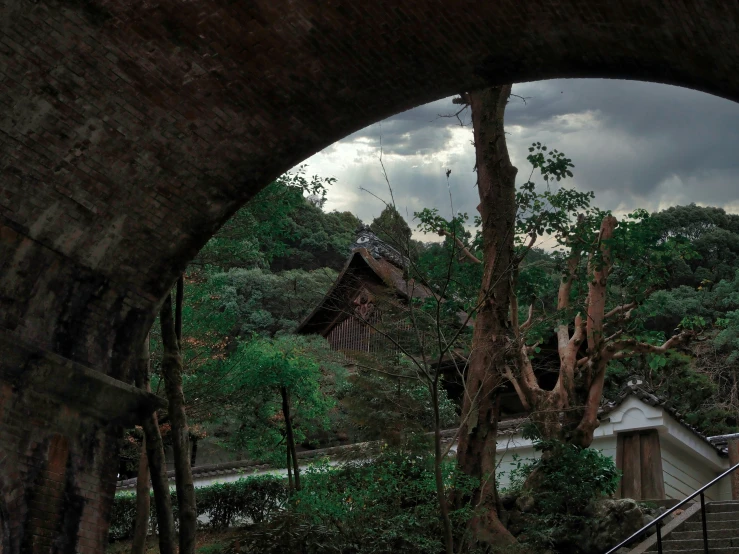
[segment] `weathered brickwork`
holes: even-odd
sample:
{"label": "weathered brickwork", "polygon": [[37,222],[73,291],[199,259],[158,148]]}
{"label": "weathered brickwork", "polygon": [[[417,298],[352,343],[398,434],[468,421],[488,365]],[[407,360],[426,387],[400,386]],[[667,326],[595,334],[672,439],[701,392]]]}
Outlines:
{"label": "weathered brickwork", "polygon": [[[270,0],[231,2],[212,0],[137,2],[126,0],[0,0],[0,328],[35,346],[126,381],[132,346],[143,339],[161,298],[188,261],[223,221],[267,182],[315,152],[355,130],[404,109],[480,85],[558,77],[608,77],[652,80],[691,87],[739,100],[739,3],[713,0],[399,0],[395,2]],[[76,548],[99,546],[93,519],[104,517],[107,486],[101,460],[108,455],[108,431],[72,416],[61,426],[50,411],[23,418],[29,398],[17,391],[4,409],[21,428],[6,423],[8,436],[24,435],[2,446],[0,529],[14,552],[31,544],[39,551],[61,549],[53,542],[68,533],[79,539]],[[54,519],[30,517],[29,488],[46,492],[43,483],[70,498],[84,498],[80,528],[57,522],[47,541],[35,522]],[[67,466],[62,482],[46,462],[60,463],[66,452]]]}
{"label": "weathered brickwork", "polygon": [[113,494],[116,468],[116,432],[105,424],[83,416],[77,411],[64,406],[62,402],[28,392],[20,394],[9,385],[1,385],[0,440],[2,444],[0,516],[3,526],[3,552],[75,552],[86,553],[101,552],[105,545],[110,502]]}
{"label": "weathered brickwork", "polygon": [[152,396],[98,372],[26,343],[15,334],[0,329],[0,488],[0,539],[3,552],[100,552],[106,542],[108,516],[117,470],[117,440],[123,425],[129,425],[143,414],[150,413],[159,402]]}

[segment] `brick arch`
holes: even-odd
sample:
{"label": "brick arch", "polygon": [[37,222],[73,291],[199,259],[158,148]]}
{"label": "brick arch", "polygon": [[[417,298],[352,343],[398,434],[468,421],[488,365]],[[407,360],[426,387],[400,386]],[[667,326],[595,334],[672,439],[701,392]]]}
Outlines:
{"label": "brick arch", "polygon": [[393,113],[479,85],[560,77],[606,77],[651,80],[692,87],[735,100],[739,97],[737,24],[739,8],[735,3],[692,0],[564,0],[555,3],[437,0],[406,0],[379,8],[366,3],[265,0],[243,3],[220,0],[168,0],[144,5],[126,0],[10,0],[0,8],[0,262],[0,327],[19,339],[122,378],[132,342],[141,338],[161,297],[191,257],[226,218],[275,176],[341,137]]}
{"label": "brick arch", "polygon": [[[7,0],[0,5],[0,383],[12,384],[18,410],[34,413],[16,391],[31,390],[67,401],[73,395],[86,417],[118,421],[119,412],[143,410],[144,400],[125,386],[91,372],[126,380],[133,345],[142,340],[163,295],[194,254],[234,211],[273,178],[336,140],[392,114],[464,90],[485,85],[561,77],[602,77],[646,80],[686,86],[738,101],[739,95],[738,3],[695,0],[561,0],[554,2],[403,0],[381,4],[344,0],[329,3],[300,0],[163,0],[147,3],[124,0]],[[20,425],[43,429],[47,420],[0,417],[1,430],[17,433]],[[85,478],[109,479],[95,468]],[[92,453],[109,451],[107,438]]]}

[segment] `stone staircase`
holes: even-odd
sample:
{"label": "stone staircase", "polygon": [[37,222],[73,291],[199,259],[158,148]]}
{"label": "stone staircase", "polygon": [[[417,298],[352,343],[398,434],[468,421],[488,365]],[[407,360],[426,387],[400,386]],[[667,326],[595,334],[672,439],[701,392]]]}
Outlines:
{"label": "stone staircase", "polygon": [[[709,554],[739,554],[739,501],[721,501],[706,503],[706,518]],[[662,544],[664,553],[687,554],[705,554],[700,509],[697,513],[690,515],[687,519],[663,536]],[[630,551],[635,554],[658,551],[654,535],[644,543]],[[652,543],[647,548],[645,543]]]}

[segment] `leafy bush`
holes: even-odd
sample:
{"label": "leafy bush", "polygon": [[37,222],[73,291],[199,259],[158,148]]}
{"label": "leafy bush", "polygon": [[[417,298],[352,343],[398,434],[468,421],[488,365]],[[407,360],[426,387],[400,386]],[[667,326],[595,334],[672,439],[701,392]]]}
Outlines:
{"label": "leafy bush", "polygon": [[[385,451],[370,463],[353,463],[334,469],[327,464],[314,466],[304,476],[304,487],[291,498],[288,509],[263,525],[257,525],[247,528],[239,540],[243,552],[269,554],[300,552],[304,554],[332,553],[351,554],[379,554],[401,552],[405,554],[431,554],[443,552],[441,523],[435,489],[432,456]],[[448,490],[458,483],[454,461],[450,461],[443,464],[444,481]],[[466,506],[451,513],[455,527],[462,528],[471,515],[471,509]]]}
{"label": "leafy bush", "polygon": [[[214,529],[223,529],[240,522],[261,522],[270,517],[284,506],[288,495],[283,478],[268,475],[241,479],[235,482],[215,485],[195,489],[198,515],[206,517],[208,521],[206,525]],[[116,493],[112,508],[109,541],[128,539],[133,536],[136,516],[136,493]],[[151,497],[150,527],[156,530],[157,524],[155,503]],[[175,526],[178,524],[176,491],[170,490]]]}
{"label": "leafy bush", "polygon": [[[237,537],[242,552],[265,554],[301,553],[382,554],[400,552],[407,554],[441,554],[444,550],[442,542],[442,528],[435,488],[433,457],[425,453],[385,450],[370,462],[352,462],[339,467],[332,467],[326,462],[317,464],[303,473],[303,490],[295,492],[288,500],[285,479],[269,476],[243,479],[236,482],[196,489],[198,515],[208,516],[210,527],[220,529],[237,524],[247,524]],[[116,496],[110,535],[111,541],[132,537],[135,518],[135,493],[124,493]],[[448,460],[442,466],[445,488],[450,495],[453,488],[463,497],[469,495],[472,483],[468,477],[458,474],[454,460]],[[464,506],[451,512],[452,522],[459,540],[472,513],[471,506]],[[177,498],[172,490],[173,507]],[[152,526],[156,516],[152,512]]]}
{"label": "leafy bush", "polygon": [[241,479],[233,483],[218,484],[207,487],[196,489],[198,513],[207,515],[209,522],[209,526],[216,529],[224,529],[239,521],[247,520],[255,523],[259,523],[269,518],[283,507],[287,497],[284,479],[267,476],[260,476],[247,479]]}
{"label": "leafy bush", "polygon": [[530,436],[535,440],[534,447],[543,454],[540,459],[519,461],[510,474],[511,481],[507,492],[519,496],[532,496],[533,506],[525,515],[524,531],[518,540],[535,548],[547,549],[557,545],[561,551],[576,551],[561,549],[563,545],[575,540],[582,529],[589,525],[594,501],[615,493],[620,479],[620,473],[611,458],[594,449],[582,448],[554,440],[543,440]]}

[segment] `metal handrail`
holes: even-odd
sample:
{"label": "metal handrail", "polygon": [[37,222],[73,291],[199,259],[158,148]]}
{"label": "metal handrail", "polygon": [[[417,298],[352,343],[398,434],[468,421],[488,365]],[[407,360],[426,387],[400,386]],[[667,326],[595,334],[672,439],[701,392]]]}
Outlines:
{"label": "metal handrail", "polygon": [[666,517],[699,495],[701,498],[701,510],[704,551],[708,554],[708,548],[707,527],[705,513],[705,504],[704,491],[709,488],[734,471],[739,468],[739,464],[736,464],[699,489],[664,513],[646,525],[616,546],[604,553],[607,554],[612,554],[622,547],[627,546],[651,527],[657,525],[658,553],[662,554],[662,549],[661,532],[659,524]]}

